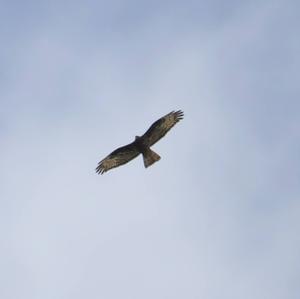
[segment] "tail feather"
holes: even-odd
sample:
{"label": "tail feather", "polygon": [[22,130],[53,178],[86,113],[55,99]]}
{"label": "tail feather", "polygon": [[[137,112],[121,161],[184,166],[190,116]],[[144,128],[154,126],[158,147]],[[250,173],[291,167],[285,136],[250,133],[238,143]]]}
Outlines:
{"label": "tail feather", "polygon": [[161,157],[156,153],[150,149],[148,149],[144,154],[143,152],[143,157],[145,169],[146,168],[150,166],[154,163],[158,161]]}

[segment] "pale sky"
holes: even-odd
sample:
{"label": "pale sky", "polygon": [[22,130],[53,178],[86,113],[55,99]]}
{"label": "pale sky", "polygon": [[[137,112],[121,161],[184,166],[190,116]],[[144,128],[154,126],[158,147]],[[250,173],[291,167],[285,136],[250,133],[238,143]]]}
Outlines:
{"label": "pale sky", "polygon": [[[300,5],[297,0],[251,1],[92,1],[2,1],[0,13],[1,46],[0,51],[0,234],[0,299],[7,299],[201,299],[298,299],[300,292],[300,154],[300,86],[299,82],[300,56]],[[102,176],[96,175],[94,170],[98,162],[113,150],[132,141],[135,135],[142,135],[153,122],[170,111],[180,109],[185,112],[185,118],[152,148],[162,157],[159,162],[145,170],[141,157]]]}

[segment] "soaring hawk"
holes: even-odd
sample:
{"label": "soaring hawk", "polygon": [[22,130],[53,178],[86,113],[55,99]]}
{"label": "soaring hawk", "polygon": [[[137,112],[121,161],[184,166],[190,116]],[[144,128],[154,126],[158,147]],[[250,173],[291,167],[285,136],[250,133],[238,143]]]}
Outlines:
{"label": "soaring hawk", "polygon": [[140,136],[136,136],[134,141],[127,145],[121,147],[115,150],[102,160],[98,164],[96,171],[98,174],[102,174],[113,168],[117,167],[126,163],[130,161],[136,157],[140,154],[142,154],[145,168],[149,167],[151,165],[160,159],[159,155],[149,148],[167,134],[167,132],[178,122],[182,119],[184,115],[182,111],[178,110],[179,111],[173,111],[159,119],[151,125],[144,135]]}

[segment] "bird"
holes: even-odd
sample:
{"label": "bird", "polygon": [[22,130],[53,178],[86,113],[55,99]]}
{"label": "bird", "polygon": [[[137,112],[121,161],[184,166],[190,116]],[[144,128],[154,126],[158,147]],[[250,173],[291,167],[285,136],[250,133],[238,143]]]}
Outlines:
{"label": "bird", "polygon": [[141,136],[136,136],[134,141],[124,146],[118,148],[112,152],[102,160],[98,164],[95,170],[97,174],[103,174],[108,171],[112,169],[120,166],[127,163],[135,158],[140,154],[142,154],[145,168],[147,168],[156,162],[161,158],[157,153],[149,148],[167,134],[167,132],[177,123],[183,118],[184,114],[182,110],[177,110],[169,113],[159,119],[153,123],[145,133]]}

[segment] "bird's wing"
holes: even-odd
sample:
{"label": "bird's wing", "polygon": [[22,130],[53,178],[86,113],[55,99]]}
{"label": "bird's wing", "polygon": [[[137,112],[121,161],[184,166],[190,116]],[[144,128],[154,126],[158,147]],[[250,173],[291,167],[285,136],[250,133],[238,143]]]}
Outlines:
{"label": "bird's wing", "polygon": [[166,135],[166,134],[176,123],[180,121],[183,117],[184,116],[183,111],[179,110],[177,111],[173,111],[169,113],[152,124],[151,126],[142,137],[146,142],[149,146],[151,146],[159,140]]}
{"label": "bird's wing", "polygon": [[129,144],[124,146],[117,149],[111,153],[105,158],[99,162],[96,171],[98,174],[102,174],[113,168],[117,167],[126,163],[138,156],[140,152],[138,150],[135,144],[135,142],[133,142]]}

